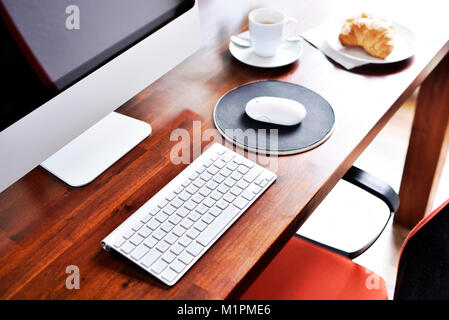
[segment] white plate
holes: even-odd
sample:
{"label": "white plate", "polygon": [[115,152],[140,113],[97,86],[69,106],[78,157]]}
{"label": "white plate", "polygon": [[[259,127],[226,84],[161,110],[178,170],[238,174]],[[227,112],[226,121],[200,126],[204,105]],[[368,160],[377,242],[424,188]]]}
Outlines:
{"label": "white plate", "polygon": [[[278,49],[276,55],[272,57],[261,57],[255,54],[252,48],[246,48],[236,45],[232,42],[230,42],[229,47],[230,52],[235,58],[243,63],[256,67],[268,68],[272,68],[284,66],[292,63],[299,59],[303,51],[302,40],[296,42],[289,42],[285,41]],[[246,31],[238,35],[239,36],[245,38],[249,38],[249,33],[250,32]]]}
{"label": "white plate", "polygon": [[404,26],[395,22],[394,23],[396,30],[395,43],[394,48],[390,55],[383,59],[374,57],[365,52],[363,48],[350,46],[344,47],[341,43],[338,38],[342,26],[344,22],[339,23],[341,24],[334,24],[327,30],[326,40],[331,48],[343,56],[361,62],[377,64],[382,64],[398,62],[409,58],[414,55],[415,49],[415,35],[411,30]]}

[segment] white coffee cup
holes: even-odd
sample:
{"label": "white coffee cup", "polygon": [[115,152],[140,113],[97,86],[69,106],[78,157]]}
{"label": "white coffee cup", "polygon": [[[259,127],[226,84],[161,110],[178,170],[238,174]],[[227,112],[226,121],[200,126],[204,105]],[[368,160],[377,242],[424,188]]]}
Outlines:
{"label": "white coffee cup", "polygon": [[293,18],[287,18],[285,14],[280,10],[268,8],[259,8],[250,12],[248,17],[249,23],[249,29],[253,52],[259,56],[266,57],[274,56],[279,47],[285,39],[285,30],[287,25],[292,23],[296,24],[297,20]]}

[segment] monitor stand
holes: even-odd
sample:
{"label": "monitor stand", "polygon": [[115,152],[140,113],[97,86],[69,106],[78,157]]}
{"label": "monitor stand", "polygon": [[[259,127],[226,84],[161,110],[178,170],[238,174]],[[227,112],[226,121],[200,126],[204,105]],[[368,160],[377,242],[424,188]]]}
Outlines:
{"label": "monitor stand", "polygon": [[42,163],[41,166],[60,179],[69,185],[75,187],[81,187],[87,185],[138,144],[144,139],[150,135],[152,130],[151,126],[147,123],[115,112],[113,112],[91,127]]}

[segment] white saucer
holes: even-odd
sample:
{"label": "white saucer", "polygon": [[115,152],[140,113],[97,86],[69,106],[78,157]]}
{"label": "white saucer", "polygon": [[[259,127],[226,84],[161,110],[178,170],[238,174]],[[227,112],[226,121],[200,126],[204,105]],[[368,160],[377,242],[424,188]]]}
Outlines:
{"label": "white saucer", "polygon": [[[303,49],[302,40],[296,42],[290,42],[286,41],[279,47],[275,56],[271,57],[261,57],[255,54],[252,48],[246,48],[236,45],[231,41],[229,45],[229,49],[232,55],[238,60],[243,63],[247,64],[251,66],[265,68],[272,68],[284,66],[292,63],[299,59],[302,53]],[[246,31],[238,35],[243,38],[249,38],[249,33],[250,32]]]}
{"label": "white saucer", "polygon": [[409,58],[414,55],[415,49],[415,35],[411,30],[404,26],[395,22],[394,23],[396,30],[395,43],[394,48],[390,55],[383,59],[374,57],[365,52],[363,48],[350,46],[346,47],[342,45],[338,38],[343,22],[336,24],[332,24],[328,29],[326,36],[326,40],[330,47],[339,54],[356,61],[374,64],[387,64],[402,61]]}

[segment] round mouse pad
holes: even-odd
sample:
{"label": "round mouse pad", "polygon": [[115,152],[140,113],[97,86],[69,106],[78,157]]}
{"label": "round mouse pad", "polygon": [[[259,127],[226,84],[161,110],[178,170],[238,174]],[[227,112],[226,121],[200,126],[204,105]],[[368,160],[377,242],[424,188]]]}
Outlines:
{"label": "round mouse pad", "polygon": [[[335,115],[331,106],[325,99],[315,92],[302,86],[280,81],[269,80],[250,83],[236,88],[226,93],[217,103],[214,110],[214,120],[216,128],[227,140],[242,148],[255,152],[280,155],[300,153],[311,149],[323,143],[332,133],[335,122]],[[306,108],[307,114],[305,118],[300,124],[292,126],[284,126],[261,122],[252,119],[245,113],[245,105],[252,99],[261,96],[270,96],[290,99],[300,102]]]}

